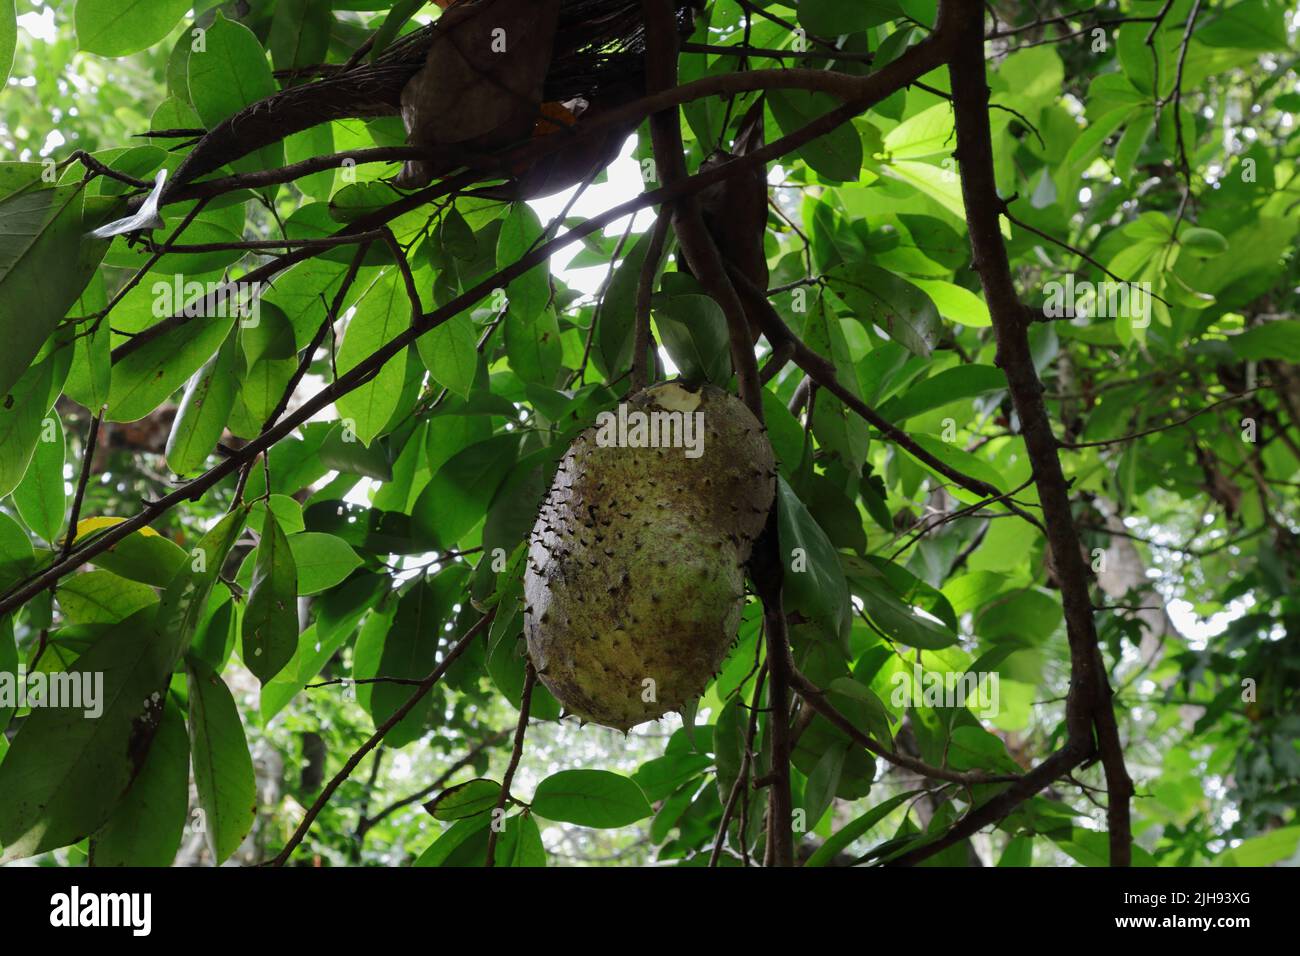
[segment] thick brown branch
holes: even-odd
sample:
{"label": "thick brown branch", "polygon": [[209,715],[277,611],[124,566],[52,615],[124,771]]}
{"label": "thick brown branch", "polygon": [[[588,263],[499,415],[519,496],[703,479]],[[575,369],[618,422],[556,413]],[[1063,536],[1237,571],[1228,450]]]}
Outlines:
{"label": "thick brown branch", "polygon": [[1000,233],[999,212],[1006,207],[997,193],[988,110],[989,89],[985,72],[982,6],[975,3],[953,4],[958,21],[958,44],[949,68],[956,122],[957,156],[973,257],[989,307],[997,343],[996,363],[1006,375],[1038,490],[1051,554],[1061,589],[1071,661],[1071,686],[1066,705],[1067,749],[1072,756],[1092,751],[1092,726],[1096,727],[1110,795],[1111,864],[1126,865],[1130,860],[1131,842],[1128,814],[1132,785],[1126,771],[1111,704],[1111,694],[1097,641],[1089,588],[1090,576],[1072,516],[1068,483],[1064,476],[1027,335],[1027,317],[1014,288],[1007,252]]}
{"label": "thick brown branch", "polygon": [[[764,417],[757,367],[743,306],[730,279],[716,244],[705,226],[695,195],[689,194],[682,197],[674,207],[674,225],[680,246],[694,273],[710,296],[720,305],[727,320],[733,366],[737,377],[739,395],[761,423]],[[674,9],[670,0],[644,0],[647,46],[647,85],[650,93],[673,88],[677,78],[677,35]],[[656,163],[663,182],[670,187],[687,179],[678,108],[674,107],[651,116],[650,123]]]}

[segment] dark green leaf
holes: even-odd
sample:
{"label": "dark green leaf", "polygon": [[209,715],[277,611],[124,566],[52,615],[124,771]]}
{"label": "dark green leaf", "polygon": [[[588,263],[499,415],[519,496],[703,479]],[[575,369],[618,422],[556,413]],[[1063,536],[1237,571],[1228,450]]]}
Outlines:
{"label": "dark green leaf", "polygon": [[241,658],[264,686],[294,657],[298,642],[298,572],[290,544],[273,513],[267,513],[263,525],[262,534],[257,550],[252,583],[242,621]]}
{"label": "dark green leaf", "polygon": [[478,778],[445,790],[434,799],[425,805],[425,809],[436,819],[444,821],[452,821],[487,812],[495,807],[500,796],[501,786],[499,782],[483,778]]}
{"label": "dark green leaf", "polygon": [[601,770],[568,770],[552,774],[539,784],[531,804],[535,813],[547,819],[604,829],[626,826],[650,816],[652,811],[645,796],[635,782],[624,776]]}
{"label": "dark green leaf", "polygon": [[65,445],[62,425],[58,415],[49,415],[41,422],[41,429],[27,473],[13,492],[14,504],[19,514],[29,527],[51,545],[56,543],[63,526],[66,504],[64,470],[65,460]]}
{"label": "dark green leaf", "polygon": [[231,856],[251,829],[256,816],[257,798],[254,771],[241,720],[233,698],[224,681],[202,662],[191,660],[188,668],[189,727],[194,776],[202,822],[209,850],[218,866]]}
{"label": "dark green leaf", "polygon": [[174,702],[168,700],[154,739],[141,771],[107,822],[90,839],[89,857],[92,866],[166,867],[172,864],[182,841],[189,804],[189,745],[184,714]]}

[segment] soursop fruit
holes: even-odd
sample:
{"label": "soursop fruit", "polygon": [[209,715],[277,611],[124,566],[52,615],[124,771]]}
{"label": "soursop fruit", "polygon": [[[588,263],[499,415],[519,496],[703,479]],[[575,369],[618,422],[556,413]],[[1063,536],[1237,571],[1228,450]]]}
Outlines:
{"label": "soursop fruit", "polygon": [[534,527],[524,579],[525,631],[529,654],[543,684],[573,715],[622,730],[681,708],[704,690],[736,635],[744,603],[744,568],[754,541],[763,528],[776,491],[773,452],[764,428],[739,399],[712,385],[694,389],[672,381],[642,390],[577,437],[562,460]]}

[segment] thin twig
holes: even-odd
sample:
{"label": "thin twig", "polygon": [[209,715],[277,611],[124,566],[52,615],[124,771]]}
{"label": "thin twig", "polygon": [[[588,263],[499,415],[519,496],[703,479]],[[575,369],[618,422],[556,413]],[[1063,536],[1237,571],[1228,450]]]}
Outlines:
{"label": "thin twig", "polygon": [[[725,843],[729,824],[738,800],[747,788],[753,755],[752,751],[760,709],[759,705],[767,672],[766,661],[760,668],[757,674],[740,769],[730,790],[716,834],[708,865],[710,867],[717,867]],[[747,860],[746,816],[742,813],[740,828],[740,839],[744,853]]]}
{"label": "thin twig", "polygon": [[367,740],[348,760],[343,767],[330,781],[308,811],[282,850],[268,865],[275,867],[283,866],[297,846],[302,842],[315,820],[338,788],[350,775],[363,758],[381,742],[388,732],[402,720],[432,689],[450,666],[467,649],[471,642],[489,626],[495,612],[494,608],[473,625],[448,652],[441,662],[420,683],[417,689]]}
{"label": "thin twig", "polygon": [[73,497],[68,528],[61,551],[62,557],[66,558],[71,551],[76,537],[76,531],[97,445],[97,438],[103,415],[103,407],[92,415],[86,439],[82,450],[83,458],[77,486]]}
{"label": "thin twig", "polygon": [[536,671],[530,660],[526,666],[525,679],[521,697],[520,713],[515,732],[513,747],[509,763],[503,777],[499,795],[493,811],[489,830],[485,867],[495,867],[495,852],[499,834],[504,826],[504,821],[501,814],[510,796],[510,788],[522,756],[531,705],[532,694],[537,678]]}

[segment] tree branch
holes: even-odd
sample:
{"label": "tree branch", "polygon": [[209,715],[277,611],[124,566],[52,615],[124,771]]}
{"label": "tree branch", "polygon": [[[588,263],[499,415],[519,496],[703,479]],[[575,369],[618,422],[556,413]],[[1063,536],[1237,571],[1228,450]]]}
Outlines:
{"label": "tree branch", "polygon": [[811,708],[837,727],[862,747],[892,764],[929,778],[961,784],[967,786],[997,783],[1016,782],[1021,778],[1017,775],[990,775],[979,771],[963,772],[929,765],[922,761],[886,748],[859,729],[826,698],[826,692],[815,685],[790,662],[788,666],[791,686]]}
{"label": "tree branch", "polygon": [[[688,194],[679,199],[674,208],[674,225],[679,244],[692,270],[707,292],[721,306],[727,321],[733,366],[738,380],[739,395],[761,424],[764,417],[757,367],[743,306],[730,279],[713,237],[709,234],[694,195]],[[647,89],[651,93],[675,87],[677,78],[677,36],[675,10],[671,0],[643,0],[647,53]],[[655,158],[662,181],[669,187],[687,180],[687,175],[678,109],[674,107],[651,115],[650,122]]]}
{"label": "tree branch", "polygon": [[[989,94],[984,53],[983,10],[979,4],[952,4],[958,20],[958,44],[949,67],[956,123],[957,153],[972,253],[989,308],[997,344],[996,363],[1005,373],[1039,494],[1048,541],[1061,590],[1071,662],[1071,686],[1066,705],[1067,746],[1039,767],[1075,765],[1070,761],[1093,750],[1092,728],[1095,724],[1110,794],[1109,818],[1112,865],[1127,865],[1132,851],[1128,806],[1133,787],[1126,771],[1093,617],[1088,570],[1073,520],[1069,493],[1030,349],[1025,311],[1017,296],[998,219],[1005,206],[997,192],[988,112]],[[1023,793],[1022,800],[1037,790],[1022,782],[999,797],[1009,812],[1006,793]],[[917,852],[938,852],[934,843]]]}
{"label": "tree branch", "polygon": [[72,549],[76,536],[76,532],[95,453],[99,429],[102,421],[103,409],[101,408],[93,412],[82,451],[83,459],[77,485],[72,502],[68,528],[61,550],[62,557],[66,558]]}
{"label": "tree branch", "polygon": [[350,775],[363,758],[381,742],[386,734],[404,718],[432,689],[450,666],[468,647],[471,642],[490,625],[495,612],[494,608],[473,625],[448,652],[441,662],[420,683],[417,689],[371,736],[348,760],[343,767],[330,781],[308,811],[283,849],[267,866],[282,867],[293,851],[304,839],[314,821],[337,789]]}
{"label": "tree branch", "polygon": [[[765,661],[757,673],[742,757],[741,766],[730,790],[716,834],[708,865],[712,867],[717,867],[727,835],[728,827],[738,801],[748,784],[753,756],[753,745],[756,735],[760,702],[768,668]],[[743,812],[740,828],[740,839],[746,862],[748,858],[747,849],[746,823]]]}
{"label": "tree branch", "polygon": [[494,745],[507,735],[505,729],[492,732],[442,773],[429,785],[417,792],[398,800],[359,822],[357,830],[358,839],[363,838],[367,832],[384,819],[403,808],[419,802],[440,789],[459,771],[472,763],[487,748]]}
{"label": "tree branch", "polygon": [[[767,856],[772,866],[789,868],[794,865],[790,779],[791,744],[790,739],[790,654],[787,625],[780,586],[773,588],[761,586],[770,681],[768,696],[770,708],[768,730],[771,748],[771,781],[769,801],[769,823]],[[772,537],[771,548],[776,549],[775,521],[770,521],[768,532]],[[778,563],[778,574],[782,566]]]}
{"label": "tree branch", "polygon": [[537,678],[537,671],[529,660],[526,667],[525,678],[521,696],[520,712],[515,733],[512,751],[508,766],[503,777],[499,795],[493,811],[489,829],[485,866],[490,868],[495,866],[495,852],[499,834],[497,815],[503,810],[510,796],[510,788],[522,756],[531,705],[531,697]]}

